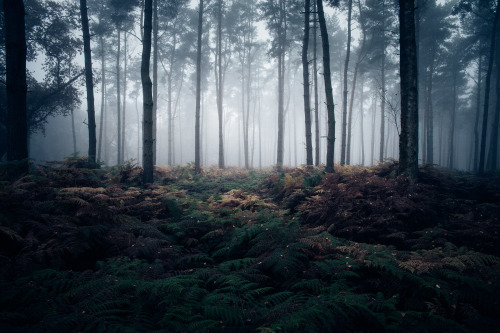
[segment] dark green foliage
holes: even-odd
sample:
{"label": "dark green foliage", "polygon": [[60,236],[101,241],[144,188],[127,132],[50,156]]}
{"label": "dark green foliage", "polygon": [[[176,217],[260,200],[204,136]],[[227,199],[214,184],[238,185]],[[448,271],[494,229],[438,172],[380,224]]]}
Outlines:
{"label": "dark green foliage", "polygon": [[[111,170],[74,169],[64,165],[58,168],[39,167],[30,174],[14,181],[0,183],[0,332],[23,332],[328,332],[496,332],[500,310],[500,259],[485,244],[475,245],[460,233],[465,229],[474,241],[497,239],[495,234],[481,236],[484,229],[493,231],[498,202],[474,199],[469,190],[461,192],[452,189],[474,188],[475,180],[453,175],[444,175],[433,169],[422,170],[422,187],[410,193],[406,181],[390,175],[396,166],[389,164],[358,170],[346,167],[337,174],[324,176],[319,170],[303,168],[284,170],[282,174],[210,170],[197,177],[190,168],[174,168],[157,170],[155,184],[140,188],[134,177],[142,171],[130,164]],[[418,208],[426,212],[416,216],[426,222],[416,221],[411,216]],[[498,186],[490,184],[486,189],[494,195],[498,193]],[[338,237],[340,227],[355,230]],[[357,237],[365,237],[366,243],[356,242]],[[436,198],[449,200],[435,203]],[[288,206],[295,201],[293,212]],[[383,233],[390,229],[392,237]]]}

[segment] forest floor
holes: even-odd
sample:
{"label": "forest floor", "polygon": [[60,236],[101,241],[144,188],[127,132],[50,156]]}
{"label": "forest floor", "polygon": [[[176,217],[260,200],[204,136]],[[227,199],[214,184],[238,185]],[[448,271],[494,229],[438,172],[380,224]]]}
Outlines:
{"label": "forest floor", "polygon": [[421,166],[421,181],[415,186],[397,175],[397,162],[387,162],[371,168],[339,167],[336,174],[325,174],[321,169],[300,167],[280,172],[206,169],[198,176],[190,166],[156,169],[155,184],[144,186],[140,182],[142,169],[129,163],[116,168],[86,169],[83,158],[72,158],[58,164],[33,167],[29,175],[12,178],[12,165],[1,165],[0,173],[0,332],[414,332],[498,332],[500,323],[500,174],[479,178],[470,174],[444,171],[431,166]]}

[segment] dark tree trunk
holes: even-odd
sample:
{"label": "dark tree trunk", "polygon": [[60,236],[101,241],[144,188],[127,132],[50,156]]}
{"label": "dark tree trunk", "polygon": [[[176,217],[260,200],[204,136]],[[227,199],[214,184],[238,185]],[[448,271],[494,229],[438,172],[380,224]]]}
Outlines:
{"label": "dark tree trunk", "polygon": [[342,129],[341,152],[341,159],[340,164],[344,166],[346,159],[346,153],[347,119],[347,114],[348,92],[348,69],[350,56],[351,36],[351,28],[352,6],[352,0],[348,0],[348,19],[347,26],[348,24],[347,46],[344,66],[343,87],[342,115]]}
{"label": "dark tree trunk", "polygon": [[473,171],[477,171],[478,167],[479,155],[479,141],[480,143],[479,134],[479,124],[481,109],[481,96],[482,90],[481,92],[482,70],[482,55],[479,55],[478,66],[477,89],[476,111],[474,129],[474,160]]}
{"label": "dark tree trunk", "polygon": [[326,168],[326,172],[334,173],[334,155],[335,133],[335,120],[334,107],[333,92],[331,80],[330,57],[328,35],[324,13],[322,0],[316,0],[317,4],[323,51],[323,64],[324,78],[326,101],[327,107],[328,123],[327,146]]}
{"label": "dark tree trunk", "polygon": [[[25,14],[24,5],[22,0],[4,0],[3,4],[5,27],[6,78],[7,100],[7,161],[23,160],[28,158],[28,132],[27,119],[26,96],[27,92],[26,73],[26,59],[27,53],[25,33]],[[28,172],[28,163],[23,163],[21,172]]]}
{"label": "dark tree trunk", "polygon": [[92,64],[91,57],[90,38],[86,0],[80,0],[80,8],[84,47],[84,53],[86,84],[87,105],[88,119],[89,144],[88,153],[89,162],[94,165],[96,164],[96,124],[95,119],[94,98],[93,85]]}
{"label": "dark tree trunk", "polygon": [[74,111],[75,110],[71,109],[71,116],[72,134],[73,149],[73,153],[76,157],[77,152],[76,135],[75,125],[74,116]]}
{"label": "dark tree trunk", "polygon": [[496,95],[497,97],[496,102],[495,113],[492,126],[492,131],[490,139],[490,151],[489,155],[491,170],[496,171],[497,169],[498,150],[498,146],[500,115],[500,97],[499,99],[500,93],[500,50],[497,50],[496,55],[496,71],[497,69],[496,78]]}
{"label": "dark tree trunk", "polygon": [[117,101],[117,163],[118,165],[122,163],[121,148],[121,100],[120,96],[121,92],[120,71],[120,62],[121,32],[119,27],[117,27],[117,44],[116,67]]}
{"label": "dark tree trunk", "polygon": [[124,59],[123,82],[123,95],[122,112],[123,116],[122,123],[122,136],[121,151],[122,161],[126,160],[125,159],[125,143],[126,121],[126,111],[127,77],[127,34],[128,33],[124,32]]}
{"label": "dark tree trunk", "polygon": [[384,152],[385,130],[385,107],[386,99],[385,101],[386,96],[385,73],[385,57],[386,59],[385,48],[382,52],[381,67],[381,94],[380,107],[381,113],[380,134],[379,158],[379,162],[383,162],[384,158]]}
{"label": "dark tree trunk", "polygon": [[450,117],[451,129],[450,127],[449,146],[449,161],[448,165],[450,169],[454,169],[454,148],[455,126],[456,112],[457,90],[457,78],[458,64],[455,63],[452,69],[453,70],[452,77],[453,75],[452,96],[452,104]]}
{"label": "dark tree trunk", "polygon": [[143,177],[143,183],[153,183],[153,170],[154,166],[153,159],[153,105],[152,82],[150,76],[151,39],[152,31],[152,0],[145,0],[144,25],[144,32],[142,56],[141,67],[141,76],[143,95]]}
{"label": "dark tree trunk", "polygon": [[319,166],[320,160],[320,137],[319,114],[319,100],[318,89],[317,66],[317,10],[317,5],[315,0],[313,0],[313,10],[314,14],[313,23],[314,36],[313,41],[313,72],[314,88],[314,92],[315,100],[314,98],[315,124],[315,166]]}
{"label": "dark tree trunk", "polygon": [[106,86],[105,62],[105,56],[103,36],[100,36],[99,40],[101,48],[101,111],[100,118],[99,139],[98,148],[97,161],[101,161],[102,142],[103,136],[104,115],[105,111]]}
{"label": "dark tree trunk", "polygon": [[283,165],[284,151],[284,96],[285,54],[285,47],[284,28],[283,26],[285,17],[284,0],[279,0],[279,15],[278,38],[278,127],[277,150],[277,168],[281,169]]}
{"label": "dark tree trunk", "polygon": [[[433,149],[434,143],[434,130],[433,132],[434,124],[434,120],[432,100],[433,81],[433,77],[434,65],[432,64],[429,69],[428,74],[427,72],[426,94],[427,95],[425,103],[426,103],[426,132],[426,160],[425,158],[426,163],[434,164],[434,153]],[[431,62],[435,61],[431,58]]]}
{"label": "dark tree trunk", "polygon": [[310,0],[305,0],[304,5],[304,33],[302,49],[303,82],[304,100],[305,124],[306,146],[306,164],[312,166],[313,164],[313,153],[312,142],[311,121],[310,98],[309,72],[308,51],[309,41],[310,19]]}
{"label": "dark tree trunk", "polygon": [[200,0],[199,5],[198,30],[197,50],[196,73],[196,100],[195,123],[195,172],[200,174],[201,170],[201,158],[200,125],[201,101],[201,63],[202,39],[203,17],[203,13],[204,7],[203,0]]}
{"label": "dark tree trunk", "polygon": [[157,159],[156,149],[157,143],[157,117],[158,95],[158,4],[158,0],[153,0],[153,51],[153,89],[153,165],[156,165]]}
{"label": "dark tree trunk", "polygon": [[418,181],[418,110],[417,61],[415,31],[415,7],[413,1],[399,0],[400,10],[399,16],[400,24],[400,65],[401,87],[401,130],[399,146],[400,158],[399,171],[406,174],[408,178],[414,181]]}
{"label": "dark tree trunk", "polygon": [[497,33],[497,28],[500,14],[499,9],[500,1],[497,1],[496,10],[491,39],[490,53],[489,56],[487,73],[485,81],[485,93],[484,106],[482,127],[481,144],[478,172],[480,174],[484,173],[485,167],[486,144],[487,136],[488,115],[489,111],[489,97],[490,93],[491,73],[492,75],[494,57],[496,41]]}

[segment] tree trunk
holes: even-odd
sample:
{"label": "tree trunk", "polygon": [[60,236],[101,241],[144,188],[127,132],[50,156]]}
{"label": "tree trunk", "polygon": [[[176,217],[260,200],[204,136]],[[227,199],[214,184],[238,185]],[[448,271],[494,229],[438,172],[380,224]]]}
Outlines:
{"label": "tree trunk", "polygon": [[343,85],[342,115],[342,130],[341,153],[341,159],[340,164],[344,165],[346,161],[346,148],[347,114],[348,92],[348,69],[350,56],[351,36],[351,28],[352,6],[352,0],[348,0],[348,18],[347,25],[348,29],[346,53],[344,66]]}
{"label": "tree trunk", "polygon": [[197,50],[196,73],[196,100],[195,123],[195,172],[200,174],[201,170],[201,154],[200,129],[201,95],[201,72],[202,40],[203,18],[203,0],[200,0],[199,5],[198,29]]}
{"label": "tree trunk", "polygon": [[364,116],[364,76],[362,76],[360,94],[360,133],[361,133],[360,137],[361,143],[360,141],[361,149],[361,165],[364,166],[365,162],[365,156],[364,135],[364,126],[363,122]]}
{"label": "tree trunk", "polygon": [[117,95],[117,134],[118,132],[117,139],[117,163],[118,165],[122,163],[121,150],[121,106],[120,89],[121,91],[120,84],[120,51],[121,41],[120,43],[121,35],[120,29],[121,28],[117,27],[117,44],[116,67],[116,73]]}
{"label": "tree trunk", "polygon": [[491,170],[496,171],[497,170],[498,148],[499,128],[500,118],[500,97],[499,99],[500,93],[500,50],[497,50],[496,55],[496,71],[497,69],[496,78],[496,95],[497,97],[496,102],[495,113],[492,126],[492,132],[490,138],[490,150],[489,155]]}
{"label": "tree trunk", "polygon": [[88,159],[91,164],[96,165],[96,126],[95,119],[94,98],[93,87],[92,64],[91,57],[90,38],[86,0],[80,0],[80,8],[84,47],[84,53],[86,84],[87,105],[89,138]]}
{"label": "tree trunk", "polygon": [[487,73],[485,83],[485,93],[484,106],[482,128],[481,143],[481,147],[479,161],[478,173],[480,174],[484,173],[485,167],[486,144],[489,106],[490,85],[493,66],[494,56],[496,43],[497,29],[500,14],[499,9],[500,1],[497,1],[495,17],[491,37],[491,42]]}
{"label": "tree trunk", "polygon": [[319,114],[319,97],[318,93],[317,62],[317,5],[315,0],[313,0],[313,10],[314,14],[313,23],[313,28],[314,32],[313,39],[313,72],[314,88],[314,92],[315,100],[314,98],[315,122],[315,166],[319,166],[320,162],[320,137]]}
{"label": "tree trunk", "polygon": [[[434,124],[434,120],[432,100],[433,81],[433,77],[434,65],[432,64],[427,74],[426,95],[427,93],[426,104],[426,113],[427,117],[426,122],[426,163],[434,164],[434,150],[433,152],[434,144],[434,130],[433,132]],[[431,58],[431,62],[435,61]]]}
{"label": "tree trunk", "polygon": [[450,169],[454,169],[454,147],[455,125],[456,114],[457,86],[458,64],[454,63],[453,70],[452,76],[453,74],[452,97],[452,105],[450,119],[451,124],[449,140],[449,161],[448,165]]}
{"label": "tree trunk", "polygon": [[74,116],[74,111],[75,110],[71,109],[71,117],[72,133],[73,151],[73,153],[76,157],[77,152],[76,135],[75,125]]}
{"label": "tree trunk", "polygon": [[143,177],[144,184],[153,182],[153,167],[154,169],[153,157],[153,105],[152,82],[150,76],[151,38],[152,32],[152,0],[145,0],[144,27],[144,32],[142,56],[141,67],[141,76],[143,95]]}
{"label": "tree trunk", "polygon": [[327,106],[328,124],[327,147],[326,172],[334,173],[334,155],[335,133],[335,120],[334,107],[333,92],[331,80],[330,57],[328,35],[324,13],[322,0],[317,0],[317,5],[323,50],[323,62],[324,78],[326,101]]}
{"label": "tree trunk", "polygon": [[309,75],[308,49],[309,43],[310,17],[310,11],[311,9],[310,0],[305,0],[304,5],[304,33],[302,49],[303,82],[304,100],[305,124],[306,148],[306,163],[309,167],[313,165],[313,153],[312,142],[311,121],[310,98]]}
{"label": "tree trunk", "polygon": [[[26,96],[27,92],[26,73],[26,57],[27,53],[25,33],[25,14],[24,5],[22,0],[3,0],[5,39],[6,67],[7,109],[7,161],[23,160],[28,158],[28,132],[27,119]],[[22,172],[28,172],[28,162],[22,164]]]}
{"label": "tree trunk", "polygon": [[157,117],[158,95],[158,0],[153,0],[153,49],[153,98],[153,165],[156,165],[157,161],[156,147],[157,145]]}
{"label": "tree trunk", "polygon": [[399,146],[400,158],[399,171],[407,174],[408,178],[414,181],[418,181],[418,112],[417,61],[415,31],[415,9],[413,1],[399,0],[400,8],[399,18],[400,22],[400,65],[401,87],[401,130]]}
{"label": "tree trunk", "polygon": [[217,18],[218,22],[217,29],[217,46],[216,55],[217,59],[215,67],[216,71],[216,82],[218,118],[219,145],[218,166],[221,170],[225,168],[224,150],[223,115],[223,89],[222,66],[222,10],[223,0],[218,0],[218,14]]}
{"label": "tree trunk", "polygon": [[478,67],[477,88],[476,112],[475,118],[474,131],[474,160],[473,171],[477,171],[478,167],[479,159],[479,141],[480,143],[479,134],[479,124],[481,109],[481,92],[482,70],[482,55],[479,55]]}
{"label": "tree trunk", "polygon": [[99,139],[98,148],[97,161],[101,161],[102,142],[103,136],[104,115],[105,109],[105,100],[106,96],[105,92],[106,88],[105,62],[104,41],[102,35],[99,38],[101,49],[101,111],[100,118]]}
{"label": "tree trunk", "polygon": [[126,121],[126,111],[127,77],[127,56],[128,58],[127,51],[127,34],[128,33],[124,32],[124,59],[123,82],[123,99],[122,112],[123,116],[122,123],[122,134],[121,153],[122,159],[124,162],[125,158],[125,143]]}
{"label": "tree trunk", "polygon": [[277,167],[279,170],[283,167],[284,149],[284,90],[285,52],[284,47],[285,49],[284,30],[283,26],[284,22],[284,0],[279,0],[279,15],[278,38],[278,127],[277,150]]}
{"label": "tree trunk", "polygon": [[380,133],[380,138],[379,161],[383,163],[384,157],[384,152],[385,130],[385,101],[386,96],[385,73],[385,48],[382,53],[381,66],[381,92],[380,109],[381,114]]}

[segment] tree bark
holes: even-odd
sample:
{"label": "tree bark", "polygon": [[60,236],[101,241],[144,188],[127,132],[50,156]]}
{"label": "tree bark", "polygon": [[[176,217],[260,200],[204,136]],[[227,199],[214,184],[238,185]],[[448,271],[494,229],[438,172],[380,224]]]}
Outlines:
{"label": "tree bark", "polygon": [[222,65],[222,10],[223,0],[218,0],[218,11],[217,42],[217,48],[216,52],[217,60],[215,68],[216,70],[216,80],[217,98],[218,120],[219,142],[219,147],[218,166],[221,170],[225,168],[224,150],[223,129],[223,88]]}
{"label": "tree bark", "polygon": [[88,159],[91,164],[96,165],[96,124],[95,119],[94,98],[93,85],[92,64],[91,57],[90,38],[86,0],[80,0],[80,8],[84,47],[84,55],[86,83],[87,106],[88,120],[89,145],[88,152]]}
{"label": "tree bark", "polygon": [[[478,67],[477,86],[477,90],[476,111],[474,129],[474,160],[473,171],[477,172],[478,168],[479,158],[479,141],[480,143],[479,134],[479,124],[481,109],[481,96],[482,90],[481,92],[482,70],[482,55],[480,54],[478,58]],[[481,50],[481,45],[480,48]]]}
{"label": "tree bark", "polygon": [[310,17],[310,13],[311,7],[310,0],[305,0],[304,5],[304,33],[302,49],[303,82],[304,100],[305,125],[306,147],[306,163],[309,167],[313,165],[313,152],[312,143],[311,120],[310,96],[309,73],[308,51],[309,43]]}
{"label": "tree bark", "polygon": [[122,123],[122,136],[121,151],[122,161],[126,160],[125,159],[125,143],[126,121],[126,111],[127,77],[127,34],[128,33],[124,32],[124,59],[123,82],[123,97],[122,112],[123,116]]}
{"label": "tree bark", "polygon": [[399,0],[400,10],[399,16],[400,24],[400,65],[401,87],[401,130],[399,146],[400,154],[400,158],[399,171],[406,174],[412,181],[418,181],[418,113],[417,60],[415,30],[415,7],[413,1]]}
{"label": "tree bark", "polygon": [[117,44],[116,67],[116,73],[117,95],[117,163],[118,165],[122,163],[121,148],[121,103],[120,92],[121,88],[120,77],[120,58],[121,36],[120,27],[117,26]]}
{"label": "tree bark", "polygon": [[497,1],[495,16],[491,37],[491,42],[487,73],[485,81],[485,93],[484,106],[482,128],[481,143],[481,147],[479,161],[478,173],[480,174],[484,173],[485,169],[486,141],[487,137],[488,114],[489,112],[489,102],[490,88],[491,78],[493,67],[494,56],[496,44],[497,32],[499,18],[500,14],[499,9],[500,1]]}
{"label": "tree bark", "polygon": [[284,21],[284,0],[279,0],[279,15],[278,38],[278,127],[277,150],[277,167],[279,171],[283,167],[284,149],[284,89],[285,55],[284,44],[285,44],[283,27]]}
{"label": "tree bark", "polygon": [[327,108],[328,124],[327,147],[326,172],[334,173],[334,155],[335,133],[335,118],[334,109],[333,90],[331,81],[330,58],[328,35],[324,13],[322,0],[316,0],[317,4],[323,51],[323,60],[324,80],[326,100]]}
{"label": "tree bark", "polygon": [[347,117],[348,90],[348,69],[350,57],[351,37],[351,28],[352,6],[352,0],[348,0],[348,19],[347,24],[348,28],[347,43],[346,53],[344,66],[343,85],[342,115],[342,128],[341,151],[341,158],[340,165],[344,165],[346,161],[346,155]]}
{"label": "tree bark", "polygon": [[201,63],[202,39],[203,19],[203,15],[204,5],[203,0],[200,0],[199,5],[198,29],[197,50],[196,73],[196,99],[195,122],[195,173],[201,173],[201,158],[200,125],[201,101]]}
{"label": "tree bark", "polygon": [[[27,92],[26,73],[26,59],[27,53],[25,33],[25,12],[24,5],[22,0],[3,0],[5,39],[6,69],[7,109],[7,161],[23,160],[28,158],[28,132],[27,119],[26,96]],[[28,172],[28,162],[27,161],[21,165],[21,172]]]}
{"label": "tree bark", "polygon": [[153,51],[153,89],[153,164],[156,165],[157,159],[156,149],[157,143],[157,117],[158,95],[158,0],[153,0]]}
{"label": "tree bark", "polygon": [[313,0],[313,13],[314,11],[313,26],[314,33],[313,40],[313,69],[314,91],[314,96],[315,126],[315,166],[319,166],[320,160],[320,137],[319,114],[319,97],[318,93],[317,62],[317,5],[315,0]]}
{"label": "tree bark", "polygon": [[496,171],[497,170],[498,148],[499,128],[500,122],[500,97],[499,99],[500,93],[500,50],[497,50],[495,57],[496,57],[496,71],[497,69],[496,78],[496,95],[497,97],[496,102],[495,113],[492,126],[492,132],[490,138],[490,151],[489,155],[491,170]]}
{"label": "tree bark", "polygon": [[144,32],[142,56],[141,67],[141,76],[143,95],[143,181],[145,184],[153,182],[153,167],[154,169],[153,157],[153,105],[152,82],[150,76],[151,38],[152,32],[152,0],[145,0],[144,25]]}
{"label": "tree bark", "polygon": [[106,85],[105,64],[105,60],[104,41],[102,35],[99,38],[101,49],[101,112],[100,117],[99,138],[97,158],[97,161],[101,161],[102,142],[103,136],[104,115],[105,111]]}

